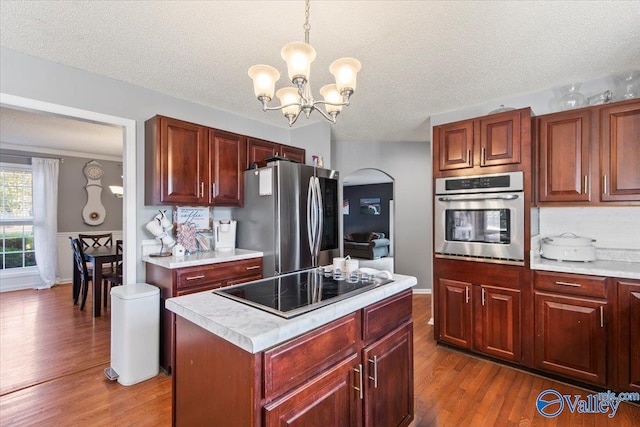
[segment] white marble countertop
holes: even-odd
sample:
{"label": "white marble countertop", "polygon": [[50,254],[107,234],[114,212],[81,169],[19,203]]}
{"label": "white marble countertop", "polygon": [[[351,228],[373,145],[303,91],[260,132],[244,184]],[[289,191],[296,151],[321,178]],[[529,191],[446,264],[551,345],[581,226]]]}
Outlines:
{"label": "white marble countertop", "polygon": [[236,345],[246,351],[254,354],[289,340],[355,311],[415,286],[418,282],[415,277],[395,274],[392,282],[290,319],[286,319],[218,295],[208,291],[167,299],[166,304],[167,309]]}
{"label": "white marble countertop", "polygon": [[212,251],[198,252],[193,254],[182,256],[157,257],[143,256],[142,259],[145,262],[157,265],[169,269],[198,266],[233,261],[262,257],[263,252],[241,249],[236,249],[232,251]]}
{"label": "white marble countertop", "polygon": [[636,279],[640,279],[640,263],[606,260],[599,260],[588,262],[561,261],[545,259],[540,256],[532,256],[530,266],[531,270],[539,270],[600,276],[620,278]]}

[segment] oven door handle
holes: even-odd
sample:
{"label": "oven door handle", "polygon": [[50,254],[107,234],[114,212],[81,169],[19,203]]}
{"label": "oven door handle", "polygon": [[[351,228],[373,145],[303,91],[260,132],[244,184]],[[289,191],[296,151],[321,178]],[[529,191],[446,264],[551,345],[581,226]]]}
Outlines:
{"label": "oven door handle", "polygon": [[519,195],[511,194],[507,194],[509,195],[505,195],[482,197],[457,197],[453,196],[439,197],[438,200],[442,202],[470,201],[474,201],[497,200],[515,200],[519,198]]}

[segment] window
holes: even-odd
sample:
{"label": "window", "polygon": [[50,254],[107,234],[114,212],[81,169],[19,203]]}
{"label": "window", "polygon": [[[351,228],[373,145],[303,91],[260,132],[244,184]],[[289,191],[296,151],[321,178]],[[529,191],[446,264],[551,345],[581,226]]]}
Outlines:
{"label": "window", "polygon": [[34,248],[33,229],[32,192],[32,171],[30,165],[0,163],[0,223],[1,255],[0,263],[1,271],[36,266]]}

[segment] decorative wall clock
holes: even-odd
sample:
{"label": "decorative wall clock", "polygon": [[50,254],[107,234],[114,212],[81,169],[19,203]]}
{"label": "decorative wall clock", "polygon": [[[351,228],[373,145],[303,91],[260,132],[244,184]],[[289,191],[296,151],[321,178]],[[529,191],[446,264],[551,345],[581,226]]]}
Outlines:
{"label": "decorative wall clock", "polygon": [[102,188],[101,181],[104,172],[102,166],[94,160],[90,160],[83,168],[83,172],[87,180],[85,188],[87,192],[87,202],[82,211],[82,215],[83,219],[86,224],[94,226],[102,224],[104,222],[106,214],[106,210],[102,204],[101,199]]}

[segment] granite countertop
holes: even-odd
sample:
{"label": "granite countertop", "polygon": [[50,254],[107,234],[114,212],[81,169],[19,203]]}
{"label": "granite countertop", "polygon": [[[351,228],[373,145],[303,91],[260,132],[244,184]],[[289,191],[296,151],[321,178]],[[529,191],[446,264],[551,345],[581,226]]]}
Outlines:
{"label": "granite countertop", "polygon": [[539,270],[601,276],[620,278],[636,279],[640,279],[640,263],[608,260],[599,260],[588,262],[560,261],[545,259],[540,256],[532,256],[530,266],[531,270]]}
{"label": "granite countertop", "polygon": [[290,319],[286,319],[218,295],[208,291],[167,299],[166,304],[167,309],[249,352],[254,354],[282,343],[348,314],[417,285],[416,277],[394,274],[392,282]]}
{"label": "granite countertop", "polygon": [[264,253],[257,251],[241,249],[236,249],[231,251],[210,251],[198,252],[193,254],[182,256],[157,257],[143,256],[142,259],[145,262],[157,265],[169,269],[197,266],[248,259],[262,257]]}

